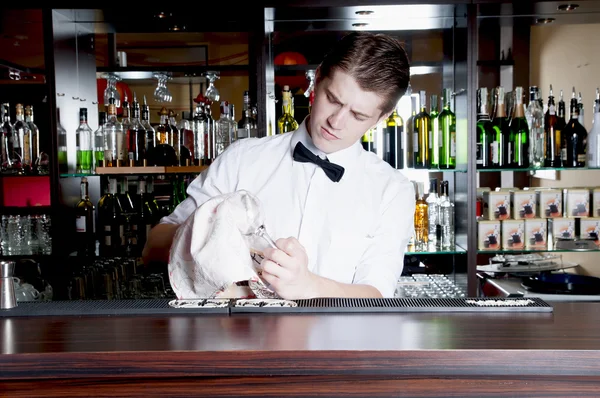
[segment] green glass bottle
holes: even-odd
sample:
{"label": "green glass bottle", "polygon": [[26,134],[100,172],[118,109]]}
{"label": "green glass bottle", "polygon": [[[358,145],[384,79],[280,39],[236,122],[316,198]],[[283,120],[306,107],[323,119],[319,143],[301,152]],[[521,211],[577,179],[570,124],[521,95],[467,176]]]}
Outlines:
{"label": "green glass bottle", "polygon": [[511,132],[512,154],[512,167],[521,168],[527,168],[530,164],[529,141],[529,130],[527,121],[524,114],[523,99],[523,87],[516,87],[515,92],[515,97],[512,121],[510,125]]}
{"label": "green glass bottle", "polygon": [[482,86],[477,93],[477,141],[476,168],[481,169],[490,168],[492,164],[491,150],[491,146],[494,139],[495,132],[489,115],[488,104],[488,89]]}
{"label": "green glass bottle", "polygon": [[495,132],[491,146],[492,168],[505,168],[509,167],[512,152],[510,142],[509,144],[511,131],[509,125],[506,113],[504,88],[500,86],[495,89],[495,115],[492,123]]}
{"label": "green glass bottle", "polygon": [[417,114],[417,95],[410,94],[411,111],[411,115],[407,118],[406,123],[406,130],[404,144],[403,155],[406,160],[406,168],[414,168],[414,139],[415,135],[414,126],[414,120]]}
{"label": "green glass bottle", "polygon": [[361,142],[363,147],[366,151],[370,151],[374,153],[376,153],[375,137],[376,133],[376,129],[374,126],[374,128],[367,130],[363,136],[362,137]]}
{"label": "green glass bottle", "polygon": [[414,167],[418,169],[426,169],[430,168],[429,147],[429,138],[431,135],[431,121],[430,116],[427,112],[426,103],[426,92],[422,89],[419,94],[420,96],[420,112],[414,117],[414,140],[413,144],[414,156]]}
{"label": "green glass bottle", "polygon": [[298,124],[292,115],[292,97],[291,92],[289,86],[285,85],[282,94],[282,108],[283,114],[278,120],[278,133],[281,134],[288,132],[294,131],[298,129]]}
{"label": "green glass bottle", "polygon": [[438,99],[437,95],[434,94],[430,96],[430,113],[429,113],[431,121],[431,134],[429,138],[429,144],[430,152],[429,150],[430,168],[438,168],[440,164],[441,133],[439,122]]}
{"label": "green glass bottle", "polygon": [[456,166],[456,115],[451,111],[452,90],[447,88],[443,90],[442,100],[443,104],[443,109],[439,116],[440,121],[441,141],[441,145],[439,155],[440,160],[439,165],[440,169],[454,169]]}

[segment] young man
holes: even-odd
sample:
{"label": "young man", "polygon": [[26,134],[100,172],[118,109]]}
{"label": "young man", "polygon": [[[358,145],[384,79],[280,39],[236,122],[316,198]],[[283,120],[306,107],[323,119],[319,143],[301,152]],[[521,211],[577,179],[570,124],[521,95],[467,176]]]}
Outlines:
{"label": "young man", "polygon": [[168,253],[176,230],[196,208],[212,197],[244,189],[257,196],[265,209],[267,230],[276,241],[278,249],[265,249],[262,276],[281,297],[289,299],[320,297],[392,297],[403,266],[404,251],[412,233],[415,198],[412,184],[399,172],[370,152],[364,151],[359,141],[366,131],[388,117],[407,88],[409,80],[409,66],[406,54],[398,41],[388,36],[368,33],[352,33],[340,40],[317,69],[315,97],[311,113],[295,132],[271,137],[243,139],[235,142],[204,172],[189,186],[187,199],[170,215],[152,230],[144,250],[144,260],[168,261]]}

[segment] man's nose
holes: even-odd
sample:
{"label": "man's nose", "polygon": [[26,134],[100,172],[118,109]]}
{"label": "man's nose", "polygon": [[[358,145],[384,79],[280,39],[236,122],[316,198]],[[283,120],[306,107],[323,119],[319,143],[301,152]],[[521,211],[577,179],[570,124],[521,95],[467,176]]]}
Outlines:
{"label": "man's nose", "polygon": [[343,128],[347,116],[347,112],[345,112],[343,108],[336,111],[329,116],[328,121],[331,127],[334,129],[338,130]]}

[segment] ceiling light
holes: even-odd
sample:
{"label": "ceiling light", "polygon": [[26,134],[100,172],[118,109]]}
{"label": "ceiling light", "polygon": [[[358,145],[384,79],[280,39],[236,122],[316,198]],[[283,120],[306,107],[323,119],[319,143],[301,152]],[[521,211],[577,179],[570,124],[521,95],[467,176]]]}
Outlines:
{"label": "ceiling light", "polygon": [[539,24],[549,24],[554,22],[555,20],[555,18],[538,18],[537,20],[536,18],[536,23]]}
{"label": "ceiling light", "polygon": [[353,23],[352,26],[355,27],[365,27],[369,25],[368,23]]}
{"label": "ceiling light", "polygon": [[171,15],[173,14],[169,13],[163,11],[162,11],[155,13],[155,17],[161,19],[168,18],[166,17],[173,16]]}
{"label": "ceiling light", "polygon": [[560,11],[572,11],[580,7],[579,6],[578,4],[562,4],[557,7],[557,9]]}
{"label": "ceiling light", "polygon": [[362,10],[360,11],[356,11],[355,14],[363,16],[370,15],[374,13],[374,11],[366,10]]}
{"label": "ceiling light", "polygon": [[173,25],[173,26],[169,28],[169,30],[174,31],[181,31],[186,29],[187,28],[183,25],[179,26],[180,25]]}

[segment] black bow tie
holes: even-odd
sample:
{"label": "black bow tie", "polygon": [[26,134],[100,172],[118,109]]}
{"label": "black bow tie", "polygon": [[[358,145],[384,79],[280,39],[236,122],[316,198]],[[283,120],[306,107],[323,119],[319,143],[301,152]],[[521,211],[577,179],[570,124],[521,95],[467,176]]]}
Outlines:
{"label": "black bow tie", "polygon": [[339,182],[344,174],[344,169],[342,166],[332,163],[327,159],[322,159],[318,156],[313,153],[308,149],[300,142],[298,142],[295,147],[293,155],[293,160],[304,163],[310,162],[315,164],[321,167],[327,176],[334,182]]}

